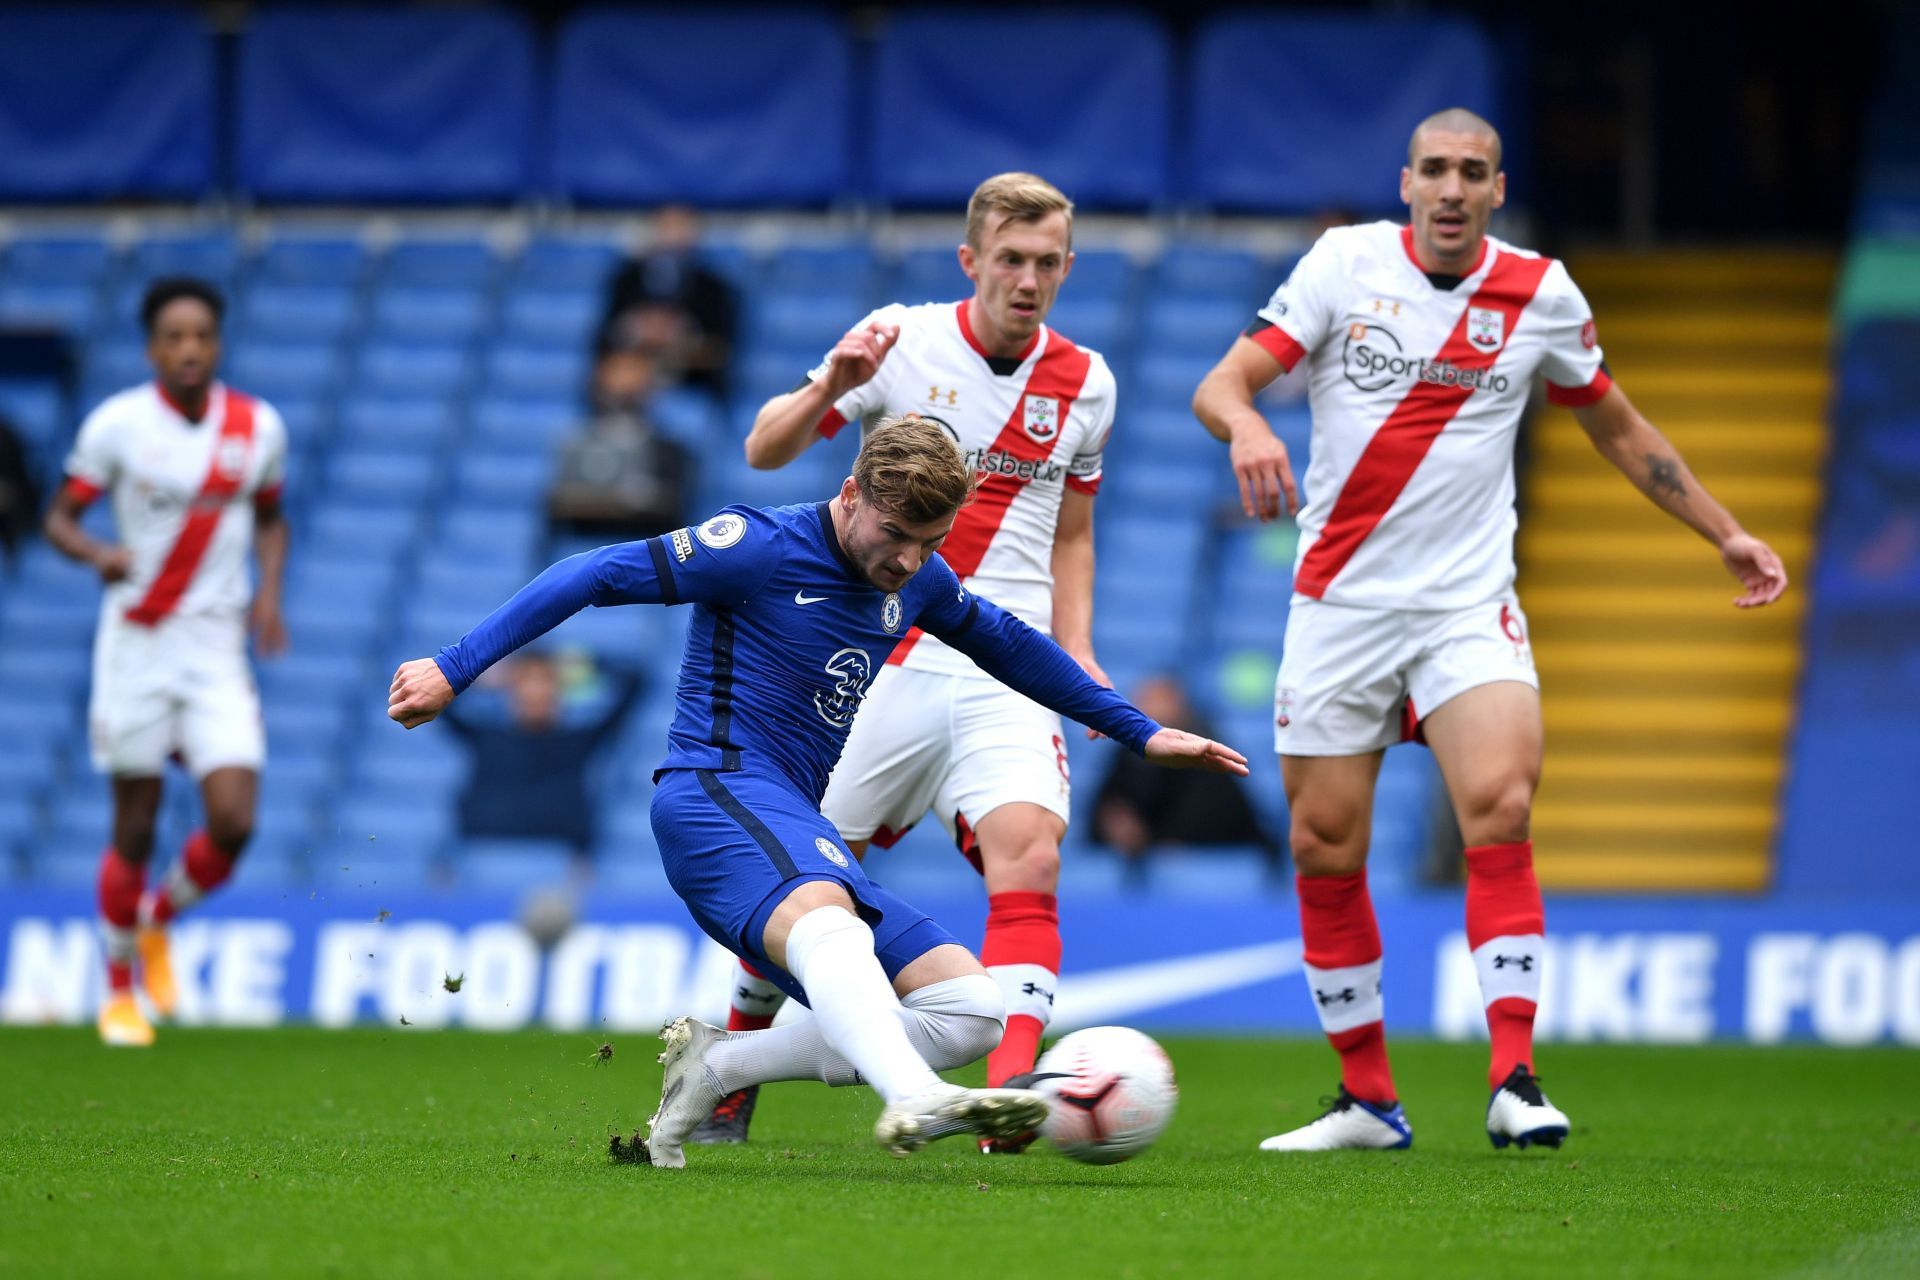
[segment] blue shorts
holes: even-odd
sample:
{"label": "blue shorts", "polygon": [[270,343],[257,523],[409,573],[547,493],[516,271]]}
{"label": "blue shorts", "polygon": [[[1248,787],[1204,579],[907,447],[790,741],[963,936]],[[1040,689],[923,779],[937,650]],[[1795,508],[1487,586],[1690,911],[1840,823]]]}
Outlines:
{"label": "blue shorts", "polygon": [[831,824],[785,779],[751,773],[669,768],[660,773],[651,806],[651,819],[667,877],[702,929],[722,945],[747,960],[793,998],[806,1002],[799,982],[766,957],[761,943],[769,916],[794,888],[807,881],[832,881],[844,887],[875,936],[876,952],[889,980],[930,949],[958,941],[932,919],[868,879]]}

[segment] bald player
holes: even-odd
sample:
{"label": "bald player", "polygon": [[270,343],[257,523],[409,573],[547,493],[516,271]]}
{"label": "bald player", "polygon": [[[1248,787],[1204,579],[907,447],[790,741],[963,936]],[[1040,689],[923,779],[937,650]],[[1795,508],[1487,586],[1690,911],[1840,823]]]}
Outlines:
{"label": "bald player", "polygon": [[[1570,409],[1597,449],[1654,503],[1708,540],[1742,588],[1733,605],[1753,609],[1775,601],[1788,584],[1779,557],[1710,496],[1669,441],[1636,410],[1606,370],[1589,306],[1561,263],[1488,236],[1489,219],[1506,197],[1499,134],[1481,116],[1456,108],[1428,117],[1414,130],[1399,185],[1410,219],[1332,229],[1322,236],[1194,394],[1194,412],[1212,435],[1228,443],[1246,514],[1264,521],[1297,514],[1301,537],[1275,698],[1276,748],[1290,808],[1307,978],[1323,1028],[1341,1060],[1342,1084],[1330,1110],[1309,1124],[1260,1143],[1269,1152],[1408,1147],[1413,1137],[1390,1072],[1382,1024],[1381,943],[1365,880],[1371,810],[1384,748],[1416,737],[1434,750],[1467,846],[1466,924],[1492,1037],[1486,1129],[1495,1147],[1562,1144],[1570,1122],[1543,1094],[1533,1071],[1532,1023],[1541,986],[1543,917],[1528,824],[1543,757],[1542,717],[1525,616],[1514,593],[1514,444],[1535,379],[1545,379],[1548,400]],[[1302,508],[1287,452],[1252,403],[1260,389],[1305,361],[1309,379],[1313,447]]]}

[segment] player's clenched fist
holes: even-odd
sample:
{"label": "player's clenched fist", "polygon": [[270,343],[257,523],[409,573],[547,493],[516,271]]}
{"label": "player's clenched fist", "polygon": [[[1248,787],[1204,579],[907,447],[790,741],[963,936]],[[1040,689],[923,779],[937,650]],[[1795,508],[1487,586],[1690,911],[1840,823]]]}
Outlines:
{"label": "player's clenched fist", "polygon": [[398,668],[390,686],[389,717],[409,729],[430,722],[447,706],[454,696],[453,690],[436,662],[431,657],[407,662]]}
{"label": "player's clenched fist", "polygon": [[1196,768],[1242,776],[1249,775],[1245,756],[1221,743],[1187,732],[1170,728],[1162,728],[1146,741],[1143,754],[1151,762],[1168,768]]}
{"label": "player's clenched fist", "polygon": [[864,385],[873,378],[899,336],[900,325],[875,321],[862,328],[850,331],[833,347],[824,380],[833,399],[837,399],[857,387]]}

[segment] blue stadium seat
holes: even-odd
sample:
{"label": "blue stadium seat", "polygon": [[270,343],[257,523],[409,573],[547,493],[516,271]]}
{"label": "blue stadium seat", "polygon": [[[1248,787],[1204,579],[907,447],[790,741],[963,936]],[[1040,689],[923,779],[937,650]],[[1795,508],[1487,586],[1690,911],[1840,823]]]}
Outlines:
{"label": "blue stadium seat", "polygon": [[402,447],[392,447],[382,450],[337,450],[328,461],[327,490],[330,500],[402,505],[423,500],[433,491],[439,465],[434,457],[417,454]]}
{"label": "blue stadium seat", "polygon": [[28,846],[27,875],[35,883],[45,888],[68,889],[92,888],[97,885],[105,836],[69,835],[41,839]]}
{"label": "blue stadium seat", "polygon": [[[1009,40],[1005,15],[992,11],[908,9],[894,14],[880,35],[874,94],[878,102],[915,100],[915,111],[877,111],[867,123],[868,167],[878,197],[898,204],[952,207],[964,202],[981,176],[1014,168],[1045,173],[1084,207],[1144,207],[1160,203],[1168,195],[1172,65],[1171,43],[1157,21],[1143,15],[1079,10],[1042,10],[1021,15],[1019,40]],[[992,48],[994,75],[980,75],[980,51]],[[1019,110],[1010,112],[1004,86],[1019,84]],[[943,86],[937,95],[923,93],[929,83]],[[1030,127],[1036,118],[1047,121],[1044,131]]]}
{"label": "blue stadium seat", "polygon": [[506,342],[554,345],[570,343],[588,345],[602,314],[602,299],[596,291],[585,288],[567,290],[547,289],[536,290],[524,289],[512,294],[505,303],[501,333]]}
{"label": "blue stadium seat", "polygon": [[1225,353],[1252,318],[1253,310],[1236,299],[1215,297],[1201,298],[1164,297],[1155,299],[1147,308],[1142,336],[1143,349],[1165,355],[1193,355],[1217,359]]}
{"label": "blue stadium seat", "polygon": [[479,201],[515,199],[525,191],[530,176],[536,44],[522,17],[504,9],[346,9],[288,6],[255,13],[240,41],[236,82],[236,179],[241,190],[268,200],[332,200]]}
{"label": "blue stadium seat", "polygon": [[550,449],[536,448],[467,453],[459,457],[455,465],[454,490],[460,502],[473,505],[495,504],[516,509],[529,509],[542,498],[550,484],[553,470],[553,459]]}
{"label": "blue stadium seat", "polygon": [[443,512],[437,539],[439,546],[456,559],[467,556],[491,557],[529,551],[541,538],[541,522],[536,512],[503,510],[496,507],[477,507],[454,506]]}
{"label": "blue stadium seat", "polygon": [[496,348],[489,361],[486,387],[488,397],[512,398],[576,399],[583,396],[588,385],[589,363],[588,353],[584,348],[570,345],[566,347],[503,345]]}
{"label": "blue stadium seat", "polygon": [[84,334],[92,328],[100,300],[99,289],[87,284],[56,284],[0,283],[0,323],[15,327],[56,329],[72,334]]}
{"label": "blue stadium seat", "polygon": [[407,397],[455,397],[469,391],[473,375],[473,359],[464,344],[382,342],[363,345],[357,367],[357,389],[367,393]]}
{"label": "blue stadium seat", "polygon": [[864,237],[827,243],[801,242],[789,243],[776,250],[768,259],[758,293],[762,296],[802,297],[807,295],[848,296],[864,301],[868,297],[877,269],[872,247]]}
{"label": "blue stadium seat", "polygon": [[470,344],[484,331],[491,316],[491,302],[484,293],[464,288],[390,287],[374,295],[372,338],[384,343],[442,343],[452,345]]}
{"label": "blue stadium seat", "polygon": [[[61,774],[59,758],[41,743],[8,739],[0,742],[0,796],[18,799],[37,795],[53,784]],[[0,843],[4,843],[7,835],[0,829]]]}
{"label": "blue stadium seat", "polygon": [[76,695],[89,680],[91,655],[86,648],[47,648],[0,645],[0,685],[24,688],[41,688],[56,694]]}
{"label": "blue stadium seat", "polygon": [[799,293],[762,295],[751,309],[752,344],[763,349],[802,349],[823,355],[869,311],[864,295],[849,291],[828,294]]}
{"label": "blue stadium seat", "polygon": [[648,402],[647,415],[662,433],[686,446],[698,455],[732,446],[727,419],[722,405],[713,395],[699,388],[682,386],[665,388]]}
{"label": "blue stadium seat", "polygon": [[903,253],[896,265],[887,292],[887,300],[912,305],[924,302],[957,300],[972,295],[973,286],[960,267],[954,246],[949,244],[936,247],[915,248]]}
{"label": "blue stadium seat", "polygon": [[336,283],[284,284],[258,282],[243,294],[235,327],[241,339],[237,346],[293,342],[332,344],[346,336],[358,319],[359,306],[355,293],[348,287]]}
{"label": "blue stadium seat", "polygon": [[396,850],[421,850],[431,854],[439,852],[452,830],[451,814],[443,808],[409,803],[405,799],[367,800],[347,796],[337,803],[329,821],[322,823],[322,829],[337,834],[348,849],[355,840],[364,844],[369,855],[383,855]]}
{"label": "blue stadium seat", "polygon": [[1135,363],[1133,387],[1136,408],[1188,409],[1195,389],[1224,352],[1231,346],[1234,334],[1229,334],[1222,341],[1215,353],[1146,353]]}
{"label": "blue stadium seat", "polygon": [[[145,382],[153,376],[144,341],[130,333],[123,339],[105,339],[89,344],[84,358],[88,379],[111,387],[126,388]],[[91,410],[96,402],[84,405],[84,410]]]}
{"label": "blue stadium seat", "polygon": [[1120,304],[1107,300],[1085,297],[1068,286],[1071,297],[1063,296],[1054,306],[1047,318],[1048,325],[1079,346],[1098,351],[1112,363],[1120,352],[1130,345],[1131,333],[1130,317]]}
{"label": "blue stadium seat", "polygon": [[6,248],[4,278],[11,283],[92,286],[102,282],[114,264],[116,254],[103,228],[100,234],[71,236],[25,236],[11,241]]}
{"label": "blue stadium seat", "polygon": [[35,648],[55,648],[84,652],[89,651],[97,621],[99,606],[97,595],[91,598],[84,592],[72,596],[30,599],[15,592],[0,596],[0,636],[10,645]]}
{"label": "blue stadium seat", "polygon": [[0,789],[0,848],[11,847],[38,836],[41,826],[41,814],[39,804],[27,796]]}
{"label": "blue stadium seat", "polygon": [[437,858],[445,831],[433,839],[419,831],[408,832],[391,839],[346,835],[322,839],[306,859],[309,879],[319,890],[379,892],[396,892],[423,888],[437,880]]}
{"label": "blue stadium seat", "polygon": [[[1185,242],[1170,247],[1161,257],[1154,271],[1154,293],[1156,297],[1209,298],[1244,306],[1249,312],[1265,301],[1287,274],[1276,270],[1254,254],[1241,249]],[[1250,315],[1237,326],[1243,329]]]}
{"label": "blue stadium seat", "polygon": [[334,444],[340,448],[357,450],[369,448],[406,449],[433,455],[451,438],[454,428],[454,411],[444,398],[400,398],[371,394],[356,394],[343,401],[339,413],[339,428]]}
{"label": "blue stadium seat", "polygon": [[339,701],[311,699],[297,701],[281,700],[263,701],[262,713],[270,751],[282,744],[299,743],[304,751],[319,753],[330,750],[341,740],[347,718]]}
{"label": "blue stadium seat", "polygon": [[573,860],[570,848],[560,841],[467,839],[455,842],[446,858],[455,881],[464,890],[521,893],[535,889],[565,886],[573,875]]}
{"label": "blue stadium seat", "polygon": [[625,255],[623,247],[614,241],[602,238],[537,236],[527,245],[514,267],[515,286],[524,291],[586,291],[598,296],[604,292],[609,279]]}
{"label": "blue stadium seat", "polygon": [[0,377],[0,417],[7,420],[26,444],[50,449],[65,444],[74,425],[65,394],[57,381],[51,379]]}
{"label": "blue stadium seat", "polygon": [[849,35],[839,17],[828,12],[769,7],[635,11],[601,7],[578,11],[560,27],[550,145],[552,177],[560,192],[587,203],[642,204],[684,199],[707,205],[823,205],[843,198],[850,178],[851,90],[856,74]]}
{"label": "blue stadium seat", "polygon": [[[375,686],[361,654],[322,650],[310,653],[293,651],[261,664],[258,671],[263,701],[276,703],[286,700],[308,700],[330,702],[349,694],[369,695]],[[337,606],[341,597],[333,597]]]}
{"label": "blue stadium seat", "polygon": [[1173,900],[1195,900],[1248,902],[1285,889],[1286,880],[1275,876],[1273,866],[1264,851],[1257,848],[1232,847],[1158,852],[1148,862],[1150,890],[1158,898]]}
{"label": "blue stadium seat", "polygon": [[370,260],[367,249],[361,238],[344,236],[299,236],[273,239],[267,242],[254,265],[254,274],[260,283],[275,285],[300,285],[352,290],[361,282]]}
{"label": "blue stadium seat", "polygon": [[239,251],[233,236],[224,230],[174,237],[158,237],[140,242],[132,251],[129,267],[131,273],[143,285],[155,277],[181,275],[197,277],[223,287],[230,283],[239,266]]}
{"label": "blue stadium seat", "polygon": [[1101,490],[1114,504],[1168,510],[1183,510],[1201,513],[1213,511],[1223,503],[1232,484],[1232,473],[1222,458],[1211,459],[1197,458],[1190,460],[1165,459],[1155,467],[1140,466],[1117,468],[1106,473]]}
{"label": "blue stadium seat", "polygon": [[593,850],[594,873],[593,890],[595,896],[609,899],[671,897],[674,892],[659,861],[657,846],[649,829],[643,838],[636,833],[620,838],[602,836]]}
{"label": "blue stadium seat", "polygon": [[237,385],[273,400],[288,398],[323,398],[333,393],[340,373],[340,362],[335,348],[329,343],[271,343],[264,341],[245,341],[238,344],[229,364],[231,381]]}
{"label": "blue stadium seat", "polygon": [[533,397],[509,397],[487,396],[474,405],[472,441],[477,449],[501,447],[516,450],[538,449],[551,450],[583,424],[585,414],[576,395]]}
{"label": "blue stadium seat", "polygon": [[387,289],[449,290],[482,293],[494,284],[501,270],[502,258],[487,241],[476,239],[423,240],[401,241],[391,249],[384,260],[383,283]]}

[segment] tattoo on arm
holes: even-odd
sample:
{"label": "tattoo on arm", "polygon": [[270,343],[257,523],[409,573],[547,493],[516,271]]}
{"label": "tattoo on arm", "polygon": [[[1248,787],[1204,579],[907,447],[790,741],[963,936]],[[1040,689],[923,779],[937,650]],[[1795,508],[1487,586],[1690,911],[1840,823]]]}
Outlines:
{"label": "tattoo on arm", "polygon": [[1646,456],[1649,472],[1643,486],[1649,494],[1656,495],[1663,493],[1679,498],[1686,497],[1686,490],[1681,480],[1677,460],[1650,453]]}

